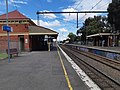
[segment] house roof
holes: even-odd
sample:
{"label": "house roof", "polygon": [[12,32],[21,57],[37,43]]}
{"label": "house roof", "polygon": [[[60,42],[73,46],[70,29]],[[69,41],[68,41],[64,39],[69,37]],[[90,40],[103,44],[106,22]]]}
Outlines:
{"label": "house roof", "polygon": [[[30,19],[18,11],[16,10],[13,11],[8,13],[8,19]],[[0,15],[0,20],[2,20],[6,19],[6,14],[2,14],[4,15]]]}
{"label": "house roof", "polygon": [[30,26],[28,27],[29,31],[29,34],[32,35],[56,35],[57,37],[58,33],[57,32],[47,28],[40,26]]}

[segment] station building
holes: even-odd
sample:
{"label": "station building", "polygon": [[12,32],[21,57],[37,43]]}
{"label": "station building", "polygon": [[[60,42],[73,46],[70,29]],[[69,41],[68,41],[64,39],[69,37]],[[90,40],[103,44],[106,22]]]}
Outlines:
{"label": "station building", "polygon": [[[9,12],[8,15],[8,23],[11,28],[12,26],[13,32],[10,32],[10,48],[16,48],[20,51],[33,51],[48,50],[48,44],[52,44],[53,40],[53,39],[57,39],[58,34],[57,32],[47,28],[41,26],[37,26],[32,20],[21,13],[19,11],[15,10],[16,11]],[[8,47],[8,41],[7,43],[8,38],[7,36],[7,32],[2,30],[2,26],[5,25],[6,25],[6,14],[2,14],[4,15],[0,15],[0,50],[1,52],[5,52]]]}

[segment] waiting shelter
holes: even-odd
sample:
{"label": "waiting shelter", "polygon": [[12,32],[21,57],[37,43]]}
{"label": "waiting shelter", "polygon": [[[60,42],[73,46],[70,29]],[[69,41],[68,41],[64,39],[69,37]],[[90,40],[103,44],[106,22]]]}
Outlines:
{"label": "waiting shelter", "polygon": [[88,43],[91,39],[92,41],[94,46],[113,46],[118,45],[118,42],[119,34],[107,33],[96,33],[98,34],[88,35],[87,37],[88,41],[87,39]]}

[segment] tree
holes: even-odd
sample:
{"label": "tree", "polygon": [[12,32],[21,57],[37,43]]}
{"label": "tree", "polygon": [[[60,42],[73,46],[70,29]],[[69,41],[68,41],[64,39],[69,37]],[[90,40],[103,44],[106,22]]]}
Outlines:
{"label": "tree", "polygon": [[71,32],[71,33],[68,34],[68,36],[70,39],[70,43],[74,42],[76,38],[76,35]]}
{"label": "tree", "polygon": [[77,32],[77,36],[79,33],[82,33],[82,35],[81,39],[84,43],[86,40],[86,36],[99,33],[104,33],[105,32],[106,33],[111,32],[111,27],[109,23],[108,24],[108,20],[107,17],[103,16],[105,17],[99,16],[95,16],[92,18],[93,17],[89,17],[88,20],[87,18],[83,24],[83,26],[78,30],[77,30],[76,34]]}
{"label": "tree", "polygon": [[[115,27],[115,31],[120,30],[120,3],[119,2],[115,2],[115,1],[111,3],[110,2],[108,9],[107,8],[108,12],[108,21],[112,26],[114,29]],[[115,26],[113,26],[113,25],[114,25]]]}

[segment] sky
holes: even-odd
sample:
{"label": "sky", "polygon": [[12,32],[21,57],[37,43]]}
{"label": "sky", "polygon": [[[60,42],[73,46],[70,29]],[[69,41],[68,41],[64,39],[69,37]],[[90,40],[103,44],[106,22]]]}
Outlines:
{"label": "sky", "polygon": [[[60,11],[61,12],[69,12],[86,11],[96,11],[98,10],[107,11],[108,5],[113,1],[111,0],[8,0],[8,11],[10,12],[16,10],[20,11],[23,14],[29,18],[34,22],[37,24],[37,17],[36,13],[37,11],[42,12],[52,12],[52,11],[56,12]],[[97,15],[107,16],[107,14],[97,13],[98,14],[94,13],[90,14],[86,13],[80,14],[78,16],[78,27],[77,29],[76,18],[77,18],[76,14],[66,13],[68,14],[40,14],[39,17],[40,17],[39,21],[39,25],[44,27],[49,28],[59,33],[58,37],[58,41],[66,39],[69,33],[72,32],[75,34],[76,34],[76,32],[83,24],[86,18],[87,19],[89,17],[93,17],[95,15],[99,16]],[[6,6],[5,1],[7,0],[0,0],[0,15],[6,13]]]}

